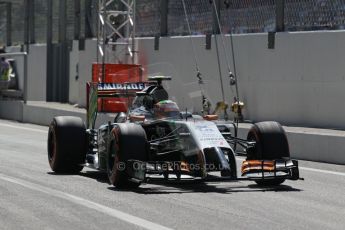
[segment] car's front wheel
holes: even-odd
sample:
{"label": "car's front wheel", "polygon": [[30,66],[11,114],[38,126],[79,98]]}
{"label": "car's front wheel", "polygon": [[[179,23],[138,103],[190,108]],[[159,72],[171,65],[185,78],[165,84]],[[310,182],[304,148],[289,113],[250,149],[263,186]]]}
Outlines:
{"label": "car's front wheel", "polygon": [[147,161],[148,151],[148,144],[146,134],[143,128],[139,125],[132,123],[124,123],[122,124],[116,124],[112,130],[110,134],[110,138],[108,150],[107,165],[107,172],[110,183],[116,187],[121,188],[133,188],[138,187],[141,183],[132,181],[130,175],[127,174],[128,160],[135,160],[144,162]]}
{"label": "car's front wheel", "polygon": [[[250,151],[247,156],[247,160],[276,160],[290,158],[289,146],[286,134],[284,130],[281,125],[277,122],[272,122],[261,122],[254,124],[248,133],[247,140],[256,142],[255,148]],[[264,186],[271,186],[278,185],[284,182],[286,179],[266,179],[264,180],[258,180],[254,181],[259,185]]]}

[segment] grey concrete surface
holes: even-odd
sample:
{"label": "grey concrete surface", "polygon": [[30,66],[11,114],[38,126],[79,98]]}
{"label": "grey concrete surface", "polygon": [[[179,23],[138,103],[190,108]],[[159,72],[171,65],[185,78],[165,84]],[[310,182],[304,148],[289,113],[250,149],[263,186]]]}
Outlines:
{"label": "grey concrete surface", "polygon": [[[345,166],[341,166],[301,161],[301,174],[305,181],[288,181],[282,186],[271,188],[259,188],[249,181],[235,182],[209,183],[166,183],[146,184],[135,190],[118,190],[108,184],[106,176],[86,167],[79,175],[57,175],[51,172],[47,160],[46,149],[47,127],[0,120],[0,159],[1,163],[0,172],[0,221],[2,229],[140,229],[133,218],[127,221],[120,220],[110,215],[115,211],[119,211],[141,219],[173,229],[308,229],[319,230],[328,229],[333,230],[342,229],[345,223],[344,216],[345,201],[342,196],[345,188]],[[108,208],[108,212],[103,212],[104,207]],[[90,203],[95,206],[85,205]]]}
{"label": "grey concrete surface", "polygon": [[0,118],[5,119],[20,121],[23,121],[23,111],[24,105],[23,101],[4,101],[0,100]]}
{"label": "grey concrete surface", "polygon": [[[42,125],[49,125],[54,117],[59,116],[76,116],[82,118],[86,123],[86,109],[77,107],[69,104],[65,104],[50,102],[50,103],[39,101],[31,101],[24,105],[23,103],[23,119],[22,121],[26,123],[30,123]],[[109,121],[113,121],[115,116],[114,114],[106,114],[98,114],[98,118],[95,125],[98,127],[102,124]]]}
{"label": "grey concrete surface", "polygon": [[46,100],[46,85],[47,81],[46,77],[47,71],[46,65],[47,61],[47,46],[42,44],[30,45],[30,50],[28,58],[28,76],[27,74],[28,80],[28,100],[35,101],[39,101]]}
{"label": "grey concrete surface", "polygon": [[76,116],[81,117],[84,121],[85,119],[85,109],[81,109],[75,108],[73,106],[65,104],[55,103],[33,102],[28,102],[23,108],[23,122],[30,123],[45,125],[49,125],[52,120],[55,116]]}

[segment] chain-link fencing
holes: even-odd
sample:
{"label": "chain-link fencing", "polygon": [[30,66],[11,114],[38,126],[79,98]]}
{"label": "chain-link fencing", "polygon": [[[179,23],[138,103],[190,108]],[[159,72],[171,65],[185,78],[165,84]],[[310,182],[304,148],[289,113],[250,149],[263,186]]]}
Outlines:
{"label": "chain-link fencing", "polygon": [[[3,13],[1,17],[0,15],[0,45],[6,41],[7,34],[6,23],[7,20],[6,19],[7,13]],[[5,4],[0,4],[0,12],[6,12],[6,8],[7,9]]]}
{"label": "chain-link fencing", "polygon": [[138,0],[136,6],[136,32],[137,36],[153,36],[159,34],[160,34],[160,18],[161,20],[160,1],[162,0]]}
{"label": "chain-link fencing", "polygon": [[35,32],[36,42],[38,43],[42,43],[46,42],[47,38],[46,40],[47,30],[46,32],[47,24],[47,18],[46,14],[48,7],[47,1],[45,0],[36,0],[34,7],[35,27]]}
{"label": "chain-link fencing", "polygon": [[12,19],[11,28],[12,40],[12,44],[23,44],[24,42],[24,30],[25,12],[25,8],[24,1],[19,1],[12,3],[12,13],[11,11]]}
{"label": "chain-link fencing", "polygon": [[302,1],[296,0],[285,0],[285,26],[286,30],[292,31],[311,30],[324,30],[329,29],[333,30],[340,29],[345,29],[345,0],[306,0]]}
{"label": "chain-link fencing", "polygon": [[274,31],[276,22],[276,9],[275,0],[258,0],[254,1],[246,0],[234,0],[232,1],[224,1],[225,3],[220,5],[220,14],[222,29],[223,33],[254,33]]}
{"label": "chain-link fencing", "polygon": [[[212,5],[208,0],[204,1],[200,0],[184,0],[186,8],[188,20],[190,24],[191,32],[193,35],[211,33],[212,31],[213,16]],[[168,35],[173,36],[181,35],[185,35],[189,34],[187,20],[182,2],[182,0],[169,0],[168,9]]]}
{"label": "chain-link fencing", "polygon": [[[330,29],[334,30],[345,29],[345,0],[226,0],[184,0],[192,34],[194,35],[218,32],[216,15],[215,11],[219,14],[222,33],[251,33],[275,31],[277,22],[277,2],[283,2],[283,23],[286,31],[321,30]],[[189,35],[189,32],[183,7],[182,0],[136,0],[136,36],[154,36],[159,35],[178,36]],[[53,42],[57,42],[59,37],[59,26],[61,15],[65,15],[66,23],[66,36],[68,40],[97,36],[98,15],[97,17],[98,0],[67,0],[65,14],[61,14],[60,4],[61,0],[52,0],[52,24]],[[0,47],[7,44],[7,31],[10,31],[12,45],[23,44],[25,40],[25,0],[0,0],[0,43]],[[44,43],[47,39],[47,25],[48,0],[30,0],[34,5],[34,33],[35,39],[30,40],[39,43]],[[11,2],[11,16],[10,30],[8,30],[6,2]],[[217,11],[214,10],[213,1],[217,4]]]}

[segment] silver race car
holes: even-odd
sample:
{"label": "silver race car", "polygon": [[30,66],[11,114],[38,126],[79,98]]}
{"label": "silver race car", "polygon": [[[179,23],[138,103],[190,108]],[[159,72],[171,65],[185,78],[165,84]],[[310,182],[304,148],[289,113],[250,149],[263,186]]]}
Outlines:
{"label": "silver race car", "polygon": [[[117,187],[136,187],[143,183],[158,180],[252,180],[261,185],[270,186],[282,184],[286,179],[295,180],[299,179],[298,161],[290,159],[288,141],[286,135],[281,125],[276,122],[262,122],[254,124],[248,133],[247,139],[241,139],[237,137],[237,125],[231,122],[219,121],[216,115],[210,115],[202,116],[180,111],[177,104],[170,100],[167,92],[162,85],[162,81],[171,79],[170,77],[156,76],[148,78],[149,82],[115,83],[90,83],[88,91],[88,107],[86,128],[82,119],[75,117],[55,117],[51,123],[48,135],[48,158],[52,171],[59,173],[78,173],[86,166],[99,170],[107,174],[111,184]],[[95,123],[98,111],[103,111],[107,107],[117,114],[114,120],[95,128]],[[245,158],[241,167],[241,176],[237,175],[236,157],[235,146],[240,146],[244,151]],[[126,107],[130,101],[131,106]]]}

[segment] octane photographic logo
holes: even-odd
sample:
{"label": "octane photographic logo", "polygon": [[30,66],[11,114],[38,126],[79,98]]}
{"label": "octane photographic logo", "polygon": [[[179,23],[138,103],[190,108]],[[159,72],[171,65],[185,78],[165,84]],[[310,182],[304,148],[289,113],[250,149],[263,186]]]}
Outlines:
{"label": "octane photographic logo", "polygon": [[126,167],[126,163],[124,162],[118,162],[116,165],[117,170],[121,171],[125,171]]}
{"label": "octane photographic logo", "polygon": [[[223,166],[219,163],[218,165],[213,163],[207,164],[205,164],[204,168],[202,165],[195,163],[188,164],[188,166],[183,166],[182,167],[181,162],[177,161],[173,162],[169,162],[159,163],[160,162],[150,164],[150,167],[155,168],[162,171],[186,171],[187,168],[189,172],[190,171],[198,171],[204,169],[207,171],[223,170]],[[147,168],[146,163],[138,162],[134,162],[134,163],[130,165],[131,170],[140,171],[145,171]],[[116,169],[120,171],[125,171],[127,167],[127,166],[126,162],[118,162],[116,165]]]}

